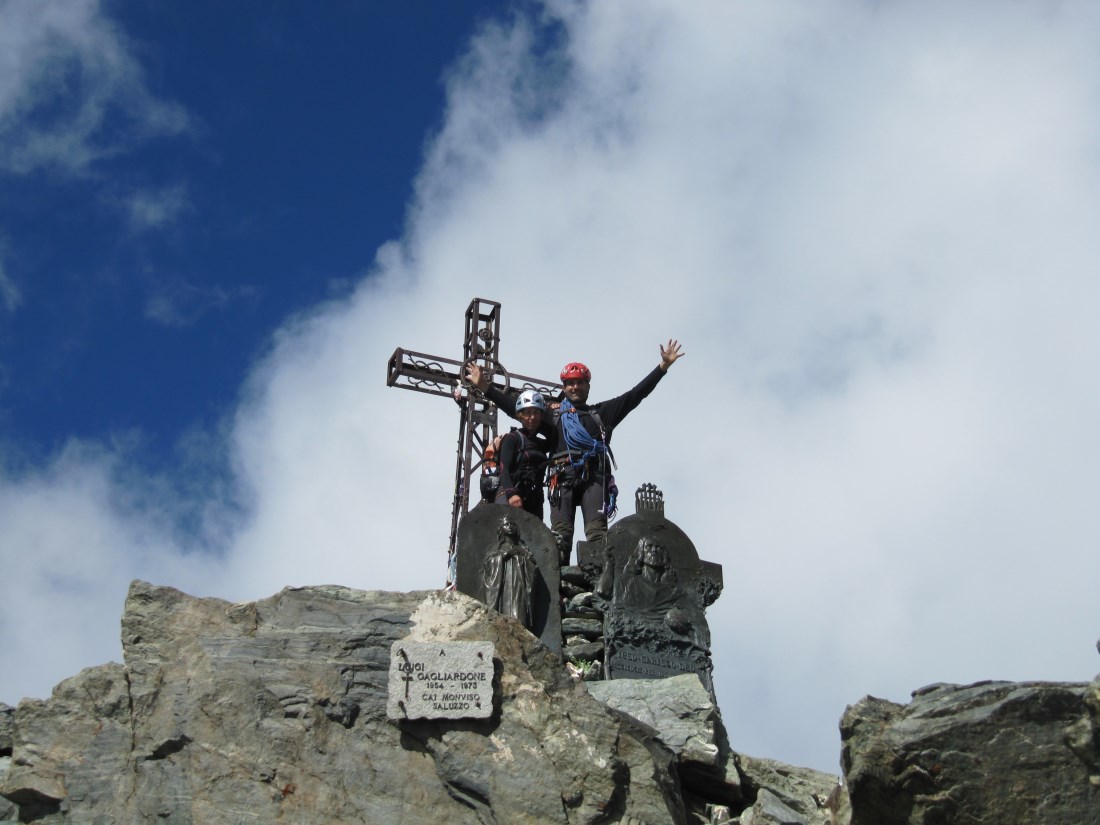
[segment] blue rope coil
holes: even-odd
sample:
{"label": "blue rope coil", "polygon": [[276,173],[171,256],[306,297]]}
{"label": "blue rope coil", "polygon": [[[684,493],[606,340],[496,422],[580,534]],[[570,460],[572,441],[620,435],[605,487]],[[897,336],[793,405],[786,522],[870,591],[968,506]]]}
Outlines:
{"label": "blue rope coil", "polygon": [[[580,468],[582,472],[591,458],[604,455],[608,452],[608,446],[603,440],[594,438],[586,429],[580,419],[579,413],[568,399],[563,399],[560,406],[562,428],[571,466],[575,469]],[[574,459],[573,455],[578,452],[582,454],[579,459]]]}

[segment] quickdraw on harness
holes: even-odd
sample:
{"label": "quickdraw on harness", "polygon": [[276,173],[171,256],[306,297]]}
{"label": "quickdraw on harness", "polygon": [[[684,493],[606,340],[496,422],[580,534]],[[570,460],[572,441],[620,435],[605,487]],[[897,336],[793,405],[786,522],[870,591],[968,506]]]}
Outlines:
{"label": "quickdraw on harness", "polygon": [[[595,411],[588,411],[595,421],[600,430],[601,438],[597,439],[591,435],[580,420],[580,413],[567,398],[562,400],[559,409],[561,424],[569,465],[579,479],[583,480],[587,478],[589,460],[599,458],[602,462],[604,455],[609,458],[613,467],[615,466],[614,458],[607,443],[602,423]],[[609,520],[614,517],[617,509],[616,501],[619,490],[610,476],[604,486],[605,496],[603,511]],[[573,457],[579,453],[579,458]]]}
{"label": "quickdraw on harness", "polygon": [[613,476],[609,478],[606,490],[607,497],[604,509],[604,514],[609,521],[613,519],[617,512],[617,499],[619,491]]}

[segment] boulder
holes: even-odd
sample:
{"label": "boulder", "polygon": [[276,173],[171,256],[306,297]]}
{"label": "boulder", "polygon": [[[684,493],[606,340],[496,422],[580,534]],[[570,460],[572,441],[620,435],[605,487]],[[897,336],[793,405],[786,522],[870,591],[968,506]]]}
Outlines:
{"label": "boulder", "polygon": [[790,820],[803,825],[844,825],[846,821],[846,799],[837,776],[768,759],[754,758],[731,751],[720,711],[697,674],[684,674],[663,679],[626,679],[589,683],[588,690],[610,707],[652,730],[659,741],[673,752],[689,813],[727,809],[730,817],[712,814],[709,821],[724,822],[736,815],[740,824],[773,825]]}
{"label": "boulder", "polygon": [[794,766],[772,759],[734,754],[745,798],[752,802],[741,816],[742,825],[747,825],[748,821],[773,825],[773,821],[782,821],[781,817],[795,815],[804,825],[848,825],[847,795],[839,777],[812,769]]}
{"label": "boulder", "polygon": [[987,681],[969,685],[937,684],[916,691],[907,706],[868,696],[846,710],[841,721],[842,764],[850,797],[852,825],[946,825],[988,821],[1000,825],[1078,825],[1100,821],[1100,778],[1097,730],[1100,684],[1033,682],[1016,683]]}
{"label": "boulder", "polygon": [[[600,701],[656,730],[662,742],[671,749],[681,766],[690,770],[701,771],[716,778],[721,772],[729,753],[722,716],[703,684],[695,673],[686,673],[667,679],[617,679],[612,681],[588,683],[588,691]],[[739,781],[734,770],[728,795],[735,801],[740,799]]]}
{"label": "boulder", "polygon": [[740,817],[740,825],[808,825],[807,820],[795,810],[785,804],[774,794],[764,788],[758,795],[753,805],[742,813]]}

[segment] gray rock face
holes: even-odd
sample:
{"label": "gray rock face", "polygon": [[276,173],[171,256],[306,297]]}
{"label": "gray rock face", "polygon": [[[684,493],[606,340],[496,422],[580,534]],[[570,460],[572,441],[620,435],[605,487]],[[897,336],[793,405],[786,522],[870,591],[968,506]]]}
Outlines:
{"label": "gray rock face", "polygon": [[794,816],[806,825],[848,825],[847,793],[839,783],[839,777],[811,769],[791,766],[775,760],[739,754],[735,756],[745,798],[750,801],[750,809],[741,813],[741,825],[772,825],[783,817]]}
{"label": "gray rock face", "polygon": [[[553,652],[518,623],[457,592],[381,593],[326,587],[290,589],[255,603],[233,605],[135,581],[128,596],[122,626],[125,663],[90,668],[56,686],[50,700],[23,700],[15,710],[0,704],[0,822],[75,823],[197,823],[250,822],[506,825],[512,823],[829,825],[947,825],[980,822],[1061,825],[1100,823],[1100,678],[1090,684],[990,682],[967,686],[937,685],[920,690],[908,706],[868,698],[847,710],[841,724],[844,769],[851,799],[834,776],[731,752],[718,709],[695,673],[655,680],[577,681]],[[457,652],[469,642],[486,643],[493,666],[489,718],[388,718],[392,645],[409,652],[421,643]]]}
{"label": "gray rock face", "polygon": [[796,811],[782,802],[776,795],[767,790],[762,790],[753,806],[744,812],[740,818],[740,825],[807,825],[807,820]]}
{"label": "gray rock face", "polygon": [[847,709],[841,721],[842,761],[850,797],[852,825],[949,825],[956,823],[988,822],[1000,825],[1078,825],[1100,822],[1100,682],[1090,684],[985,682],[967,686],[938,684],[916,692],[911,703],[904,706],[870,697]]}
{"label": "gray rock face", "polygon": [[[518,624],[457,593],[367,593],[336,587],[292,588],[262,602],[234,605],[137,582],[131,588],[123,620],[125,667],[115,664],[90,669],[58,685],[49,701],[22,701],[15,714],[13,760],[0,792],[19,806],[21,818],[43,823],[157,822],[432,823],[684,823],[685,815],[671,754],[633,729],[568,676],[555,656]],[[496,713],[491,720],[386,720],[390,645],[398,639],[492,641],[497,653]]]}
{"label": "gray rock face", "polygon": [[697,789],[710,799],[734,806],[742,800],[739,775],[727,742],[720,714],[709,693],[695,673],[664,679],[641,680],[629,679],[594,682],[588,684],[589,691],[610,707],[624,713],[655,730],[660,741],[677,756],[682,783],[688,791]]}
{"label": "gray rock face", "polygon": [[588,683],[589,691],[613,709],[653,731],[660,742],[674,752],[685,798],[704,799],[707,804],[689,809],[689,813],[712,812],[704,821],[719,823],[731,821],[735,811],[739,824],[773,825],[790,819],[802,825],[846,825],[846,799],[837,776],[735,753],[729,747],[721,715],[697,674],[685,674],[665,679],[642,680],[628,679]]}

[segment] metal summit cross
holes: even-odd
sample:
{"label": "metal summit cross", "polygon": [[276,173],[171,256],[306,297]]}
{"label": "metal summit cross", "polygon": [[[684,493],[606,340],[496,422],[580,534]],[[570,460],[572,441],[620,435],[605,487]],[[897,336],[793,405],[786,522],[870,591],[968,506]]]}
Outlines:
{"label": "metal summit cross", "polygon": [[470,386],[465,378],[466,366],[476,362],[491,378],[500,374],[504,379],[504,389],[535,389],[550,398],[561,390],[561,383],[510,373],[499,362],[501,304],[474,297],[466,311],[463,361],[396,348],[387,365],[387,385],[455,399],[460,409],[460,418],[451,527],[448,550],[448,586],[453,583],[453,564],[459,519],[469,511],[469,493],[472,481],[482,466],[486,447],[492,443],[497,433],[497,407],[478,392],[468,392],[463,398],[461,388]]}

